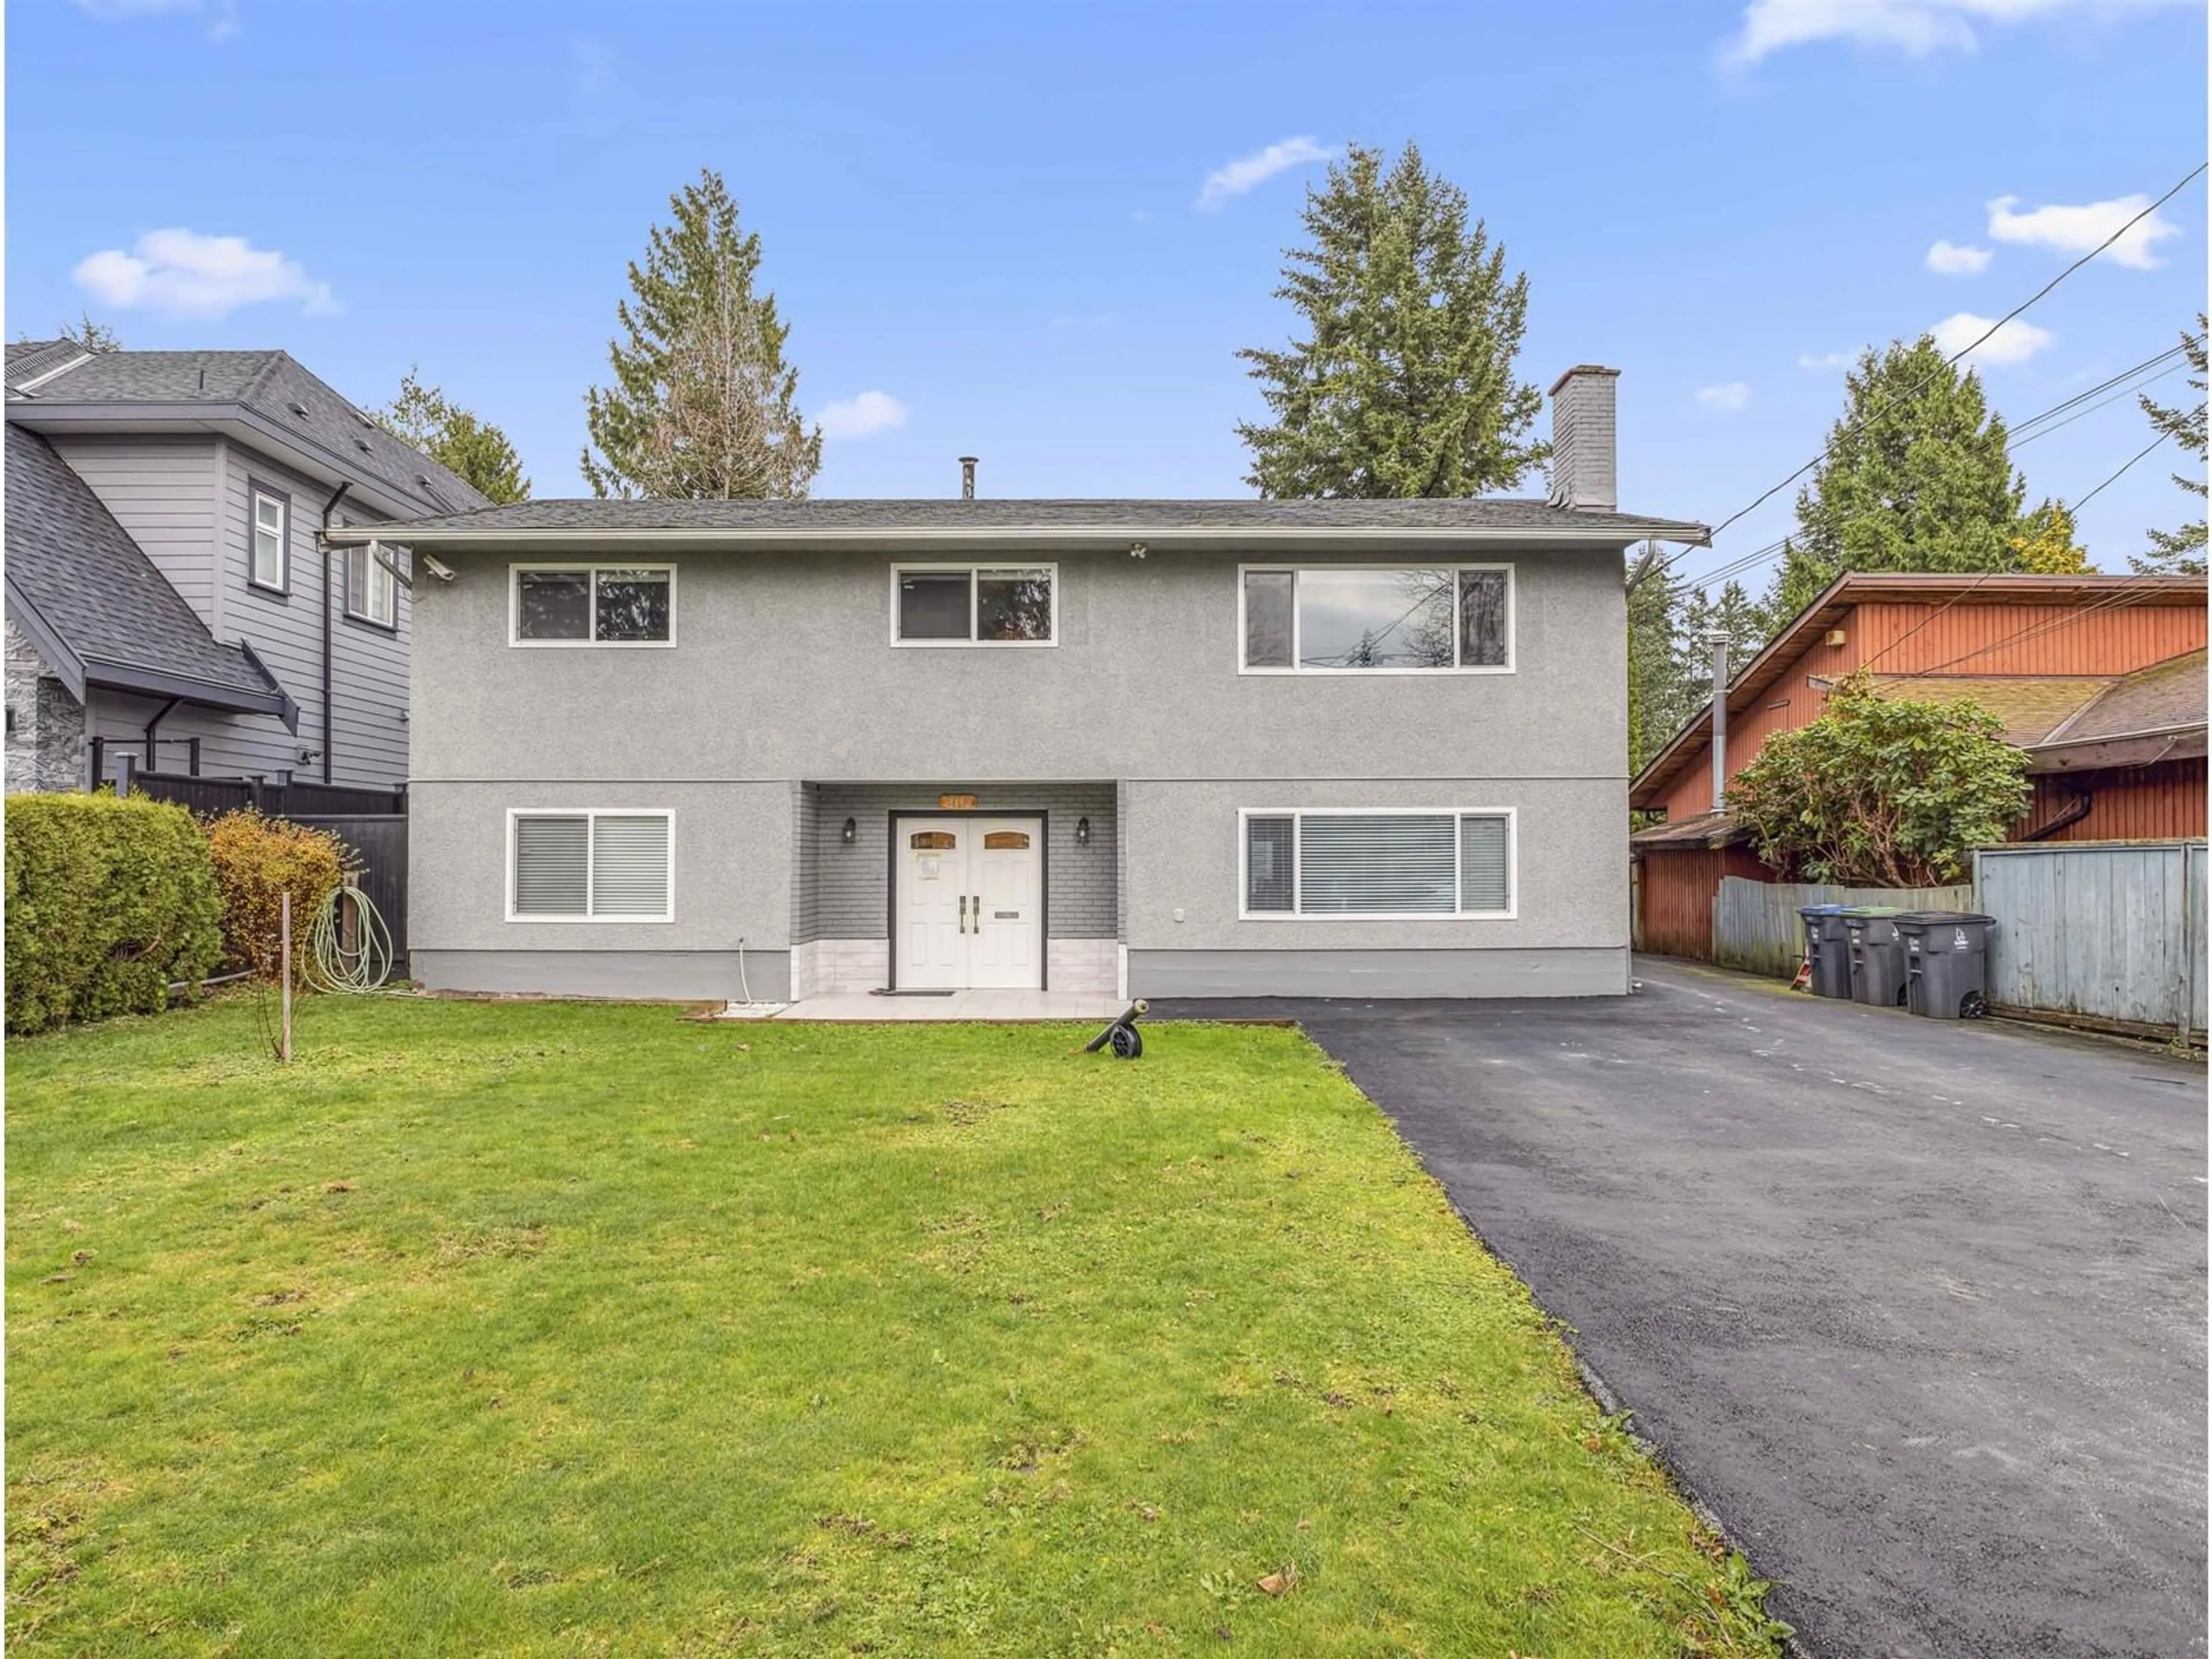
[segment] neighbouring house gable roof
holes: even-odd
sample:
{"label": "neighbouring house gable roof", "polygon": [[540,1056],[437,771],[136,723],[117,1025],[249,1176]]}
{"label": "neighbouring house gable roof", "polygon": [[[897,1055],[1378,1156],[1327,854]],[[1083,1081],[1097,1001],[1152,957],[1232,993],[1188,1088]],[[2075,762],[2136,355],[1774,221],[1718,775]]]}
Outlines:
{"label": "neighbouring house gable roof", "polygon": [[2208,719],[2207,652],[2200,648],[2113,679],[2098,696],[2039,740],[2048,744],[2100,742],[2143,732],[2159,732],[2204,727]]}
{"label": "neighbouring house gable roof", "polygon": [[[9,417],[34,422],[49,411],[98,410],[122,417],[150,410],[230,405],[248,410],[268,427],[322,453],[339,474],[356,473],[430,514],[458,512],[488,505],[488,499],[462,478],[390,434],[283,351],[109,351],[94,354],[24,391],[33,353],[70,343],[44,342],[11,347],[8,372]],[[17,351],[27,368],[19,372]]]}
{"label": "neighbouring house gable roof", "polygon": [[68,659],[50,665],[82,696],[83,684],[155,684],[154,676],[182,682],[174,693],[216,706],[277,712],[283,690],[239,646],[222,645],[85,483],[42,437],[11,423],[5,434],[5,573],[10,615],[27,605],[31,615],[17,618],[33,640]]}
{"label": "neighbouring house gable roof", "polygon": [[[1731,715],[1750,712],[1828,629],[1843,626],[1860,605],[1889,603],[1947,605],[1959,603],[2098,606],[2132,604],[2204,606],[2207,592],[2205,578],[2183,576],[1984,574],[1846,572],[1788,623],[1752,660],[1733,672],[1727,697]],[[1647,808],[1661,805],[1684,766],[1699,759],[1709,739],[1711,705],[1710,696],[1632,780],[1631,805]],[[1923,689],[1965,683],[1972,675],[1920,676],[1917,682]],[[1924,689],[1916,695],[1934,697],[1936,691]],[[2093,677],[2103,684],[2112,677]]]}
{"label": "neighbouring house gable roof", "polygon": [[88,355],[78,343],[66,339],[11,342],[7,345],[5,374],[6,386],[11,392]]}
{"label": "neighbouring house gable roof", "polygon": [[1155,537],[1165,541],[1278,534],[1529,537],[1623,545],[1644,538],[1699,542],[1709,533],[1702,525],[1625,514],[1576,511],[1532,498],[1353,501],[930,498],[915,500],[748,501],[541,499],[410,521],[353,527],[350,534],[428,544],[616,536],[748,541],[957,538],[969,534],[1066,539]]}

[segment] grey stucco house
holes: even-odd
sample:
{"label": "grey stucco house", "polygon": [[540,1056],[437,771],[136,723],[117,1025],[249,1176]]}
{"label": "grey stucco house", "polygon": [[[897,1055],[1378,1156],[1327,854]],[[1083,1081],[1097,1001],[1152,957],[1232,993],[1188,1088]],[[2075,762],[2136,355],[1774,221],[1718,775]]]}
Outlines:
{"label": "grey stucco house", "polygon": [[113,778],[125,755],[143,769],[386,788],[404,781],[409,764],[407,677],[412,626],[403,546],[324,548],[316,538],[324,527],[479,507],[484,496],[384,429],[283,351],[93,351],[67,339],[10,343],[6,351],[6,782],[9,790],[80,790]]}
{"label": "grey stucco house", "polygon": [[541,501],[331,532],[334,545],[403,539],[416,550],[410,921],[416,975],[439,989],[736,999],[742,979],[756,998],[998,985],[1145,996],[1618,994],[1628,982],[1624,549],[1642,539],[1703,540],[1703,526],[1620,513],[1613,498],[1613,371],[1576,369],[1554,387],[1555,488],[1551,500]]}

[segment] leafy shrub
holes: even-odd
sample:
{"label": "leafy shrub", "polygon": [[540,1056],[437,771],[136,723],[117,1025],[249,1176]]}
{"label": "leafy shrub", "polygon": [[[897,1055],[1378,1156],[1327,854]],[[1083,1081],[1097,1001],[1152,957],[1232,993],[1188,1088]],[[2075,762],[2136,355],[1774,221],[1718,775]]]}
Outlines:
{"label": "leafy shrub", "polygon": [[1920,887],[1953,884],[1966,876],[1972,848],[2002,842],[2030,801],[2024,754],[2004,740],[2002,723],[1969,701],[1941,702],[1881,697],[1863,671],[1834,685],[1826,714],[1799,730],[1776,733],[1728,787],[1728,805],[1752,831],[1761,859],[1788,875],[1843,885]]}
{"label": "leafy shrub", "polygon": [[183,807],[139,798],[119,799],[106,793],[9,796],[5,803],[5,1020],[9,1032],[43,1031],[68,1021],[161,1010],[170,982],[198,983],[219,957],[221,905],[204,833]]}
{"label": "leafy shrub", "polygon": [[347,848],[331,832],[242,810],[214,818],[205,830],[216,880],[222,896],[222,933],[226,959],[269,979],[281,971],[281,895],[291,893],[294,979],[305,982],[309,923],[342,884],[346,872]]}

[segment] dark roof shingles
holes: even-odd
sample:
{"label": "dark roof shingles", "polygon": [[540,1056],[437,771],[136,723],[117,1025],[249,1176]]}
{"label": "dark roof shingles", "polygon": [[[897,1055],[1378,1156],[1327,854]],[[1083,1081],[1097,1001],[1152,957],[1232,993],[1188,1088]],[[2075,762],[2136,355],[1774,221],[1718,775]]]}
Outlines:
{"label": "dark roof shingles", "polygon": [[222,645],[82,480],[42,437],[10,423],[5,438],[6,577],[74,652],[104,661],[182,676],[228,690],[267,695],[273,689],[236,647]]}
{"label": "dark roof shingles", "polygon": [[[281,429],[298,435],[327,453],[342,468],[355,467],[428,509],[458,512],[484,506],[488,501],[465,481],[368,420],[354,405],[283,351],[117,351],[100,353],[35,391],[36,403],[165,404],[241,404]],[[11,360],[9,380],[17,378]]]}
{"label": "dark roof shingles", "polygon": [[527,532],[542,530],[660,529],[680,531],[819,532],[951,528],[1194,531],[1250,528],[1364,530],[1389,528],[1577,531],[1632,539],[1649,534],[1702,535],[1703,526],[1622,514],[1571,510],[1534,498],[1279,501],[1258,499],[823,499],[799,501],[623,500],[541,499],[411,521],[405,527],[419,536],[447,530]]}

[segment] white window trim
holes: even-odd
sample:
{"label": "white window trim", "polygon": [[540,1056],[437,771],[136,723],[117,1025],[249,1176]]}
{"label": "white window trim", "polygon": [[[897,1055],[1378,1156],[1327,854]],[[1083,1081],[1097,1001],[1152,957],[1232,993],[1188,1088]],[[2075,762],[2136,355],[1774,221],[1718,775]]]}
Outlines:
{"label": "white window trim", "polygon": [[[345,615],[375,627],[396,631],[398,626],[399,583],[394,568],[385,562],[387,551],[380,541],[374,541],[347,550],[348,566],[344,573]],[[377,616],[373,607],[356,611],[352,605],[350,574],[352,559],[357,557],[365,560],[364,598],[374,592],[379,578],[391,599],[391,612],[388,617]]]}
{"label": "white window trim", "polygon": [[[1387,921],[1447,922],[1516,920],[1519,895],[1517,808],[1472,805],[1446,806],[1243,807],[1237,813],[1237,918],[1243,921],[1320,923]],[[1462,843],[1458,820],[1469,817],[1502,818],[1506,822],[1508,907],[1498,910],[1474,910],[1307,914],[1299,908],[1303,836],[1297,821],[1306,817],[1334,816],[1452,817],[1455,896],[1463,892]],[[1249,909],[1249,819],[1285,817],[1292,819],[1291,891],[1294,908],[1288,911],[1254,911]]]}
{"label": "white window trim", "polygon": [[[889,642],[896,648],[1011,649],[1055,647],[1060,641],[1060,630],[1059,568],[1056,562],[1009,559],[892,564],[890,571]],[[975,637],[978,625],[977,573],[987,571],[1043,570],[1050,586],[1050,637],[1044,640],[988,640]],[[900,636],[900,578],[906,574],[952,574],[964,572],[969,574],[969,638],[906,640]]]}
{"label": "white window trim", "polygon": [[[252,491],[249,509],[248,584],[270,592],[289,594],[290,504],[284,497],[258,488]],[[278,512],[276,579],[272,581],[262,580],[258,568],[258,538],[263,531],[260,509],[264,502],[275,507]]]}
{"label": "white window trim", "polygon": [[[1517,645],[1517,571],[1513,562],[1444,560],[1436,562],[1329,563],[1275,561],[1241,563],[1237,567],[1235,653],[1238,672],[1245,675],[1376,678],[1407,676],[1437,677],[1511,674],[1516,672]],[[1507,577],[1505,613],[1505,661],[1500,665],[1455,665],[1449,668],[1407,666],[1318,668],[1300,666],[1299,615],[1294,580],[1291,645],[1292,664],[1287,666],[1252,666],[1247,665],[1246,576],[1250,573],[1369,571],[1431,568],[1453,571],[1504,571]],[[1460,622],[1455,581],[1453,612],[1456,649]]]}
{"label": "white window trim", "polygon": [[[678,641],[678,568],[674,563],[600,560],[586,561],[531,560],[511,562],[508,567],[509,645],[516,648],[598,649],[672,648]],[[669,632],[666,640],[603,641],[594,638],[571,640],[524,639],[520,633],[520,577],[522,573],[541,571],[628,572],[631,571],[666,573],[669,586]],[[591,584],[592,629],[596,629],[597,580]]]}
{"label": "white window trim", "polygon": [[[505,920],[511,923],[559,925],[657,925],[673,922],[676,890],[676,843],[672,810],[650,808],[539,806],[507,809],[505,862]],[[667,909],[659,915],[551,915],[516,913],[517,821],[525,817],[584,817],[586,821],[586,902],[588,908],[592,899],[596,835],[594,820],[600,816],[662,818],[667,822]]]}

